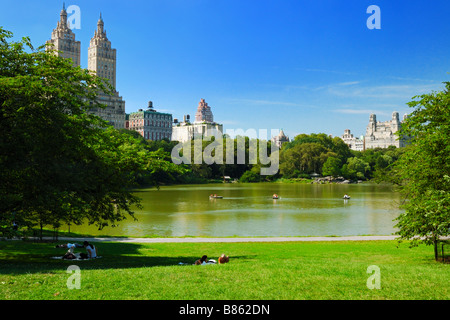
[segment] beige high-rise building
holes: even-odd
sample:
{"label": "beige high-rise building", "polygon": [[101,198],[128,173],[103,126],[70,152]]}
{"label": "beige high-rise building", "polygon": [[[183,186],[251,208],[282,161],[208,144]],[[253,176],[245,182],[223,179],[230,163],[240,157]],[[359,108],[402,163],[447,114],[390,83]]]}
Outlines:
{"label": "beige high-rise building", "polygon": [[96,72],[96,74],[100,77],[108,79],[110,84],[116,89],[116,49],[111,48],[111,43],[108,39],[106,35],[106,31],[104,28],[104,22],[100,13],[100,17],[97,23],[97,28],[95,31],[94,36],[90,41],[90,45],[88,49],[88,69]]}
{"label": "beige high-rise building", "polygon": [[97,29],[95,30],[94,37],[91,39],[88,51],[88,69],[96,72],[97,76],[107,79],[113,90],[113,96],[102,93],[99,93],[98,102],[107,106],[103,109],[99,108],[93,110],[94,113],[107,121],[117,129],[124,129],[126,117],[125,110],[125,102],[116,90],[116,49],[111,48],[111,43],[106,36],[106,32],[101,14],[97,24]]}
{"label": "beige high-rise building", "polygon": [[[113,95],[108,95],[104,93],[99,93],[97,102],[107,106],[103,108],[92,108],[90,112],[100,117],[108,122],[117,129],[124,129],[126,116],[125,111],[125,102],[116,90],[116,49],[111,48],[111,43],[107,38],[103,20],[100,13],[100,18],[97,23],[97,28],[91,41],[88,51],[88,69],[95,72],[99,77],[107,79],[112,87]],[[75,35],[69,26],[65,7],[64,5],[60,15],[60,20],[57,24],[57,28],[53,30],[51,40],[47,41],[47,44],[53,44],[55,50],[59,51],[57,54],[62,57],[72,59],[74,66],[80,66],[80,52],[81,42],[75,40]]]}
{"label": "beige high-rise building", "polygon": [[45,43],[53,45],[54,50],[59,51],[55,54],[64,58],[68,58],[72,59],[74,66],[80,66],[80,49],[81,45],[80,41],[75,41],[75,35],[70,28],[67,18],[67,12],[64,4],[60,14],[60,21],[58,21],[56,29],[54,29],[52,33],[51,40],[49,40]]}

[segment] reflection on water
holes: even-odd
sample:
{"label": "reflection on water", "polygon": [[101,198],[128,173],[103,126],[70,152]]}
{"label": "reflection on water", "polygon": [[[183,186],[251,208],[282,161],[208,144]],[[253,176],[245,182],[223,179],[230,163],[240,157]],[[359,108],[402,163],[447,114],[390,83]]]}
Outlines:
{"label": "reflection on water", "polygon": [[[152,236],[207,236],[216,237],[239,236],[300,236],[389,235],[395,231],[393,219],[399,215],[398,203],[401,197],[389,187],[370,183],[342,185],[332,184],[323,185],[306,184],[250,183],[248,184],[218,184],[171,186],[154,189],[139,190],[138,194],[142,199],[143,209],[136,212],[137,223],[130,218],[115,228],[108,228],[100,232],[91,226],[71,227],[71,231],[102,235],[123,235],[135,237]],[[222,195],[224,199],[209,199],[210,194]],[[350,194],[351,200],[342,199],[343,194]],[[281,197],[277,200],[271,199],[274,192]]]}

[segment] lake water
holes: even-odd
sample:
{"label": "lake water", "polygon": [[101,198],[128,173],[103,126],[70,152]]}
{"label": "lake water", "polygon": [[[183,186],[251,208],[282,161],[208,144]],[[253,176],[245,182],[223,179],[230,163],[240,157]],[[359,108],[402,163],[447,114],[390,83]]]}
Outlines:
{"label": "lake water", "polygon": [[[143,209],[135,212],[137,223],[130,218],[120,223],[118,227],[105,229],[99,232],[95,227],[80,227],[72,226],[71,231],[101,235],[141,237],[146,236],[162,236],[166,237],[195,236],[225,237],[234,236],[313,236],[380,235],[389,235],[394,232],[395,218],[402,212],[398,207],[401,196],[389,186],[369,183],[355,184],[322,184],[278,183],[232,183],[224,184],[180,185],[140,190],[136,192],[142,199]],[[210,194],[221,195],[223,199],[209,199]],[[276,201],[271,198],[275,192],[281,197]],[[351,200],[342,200],[344,194],[351,195]]]}

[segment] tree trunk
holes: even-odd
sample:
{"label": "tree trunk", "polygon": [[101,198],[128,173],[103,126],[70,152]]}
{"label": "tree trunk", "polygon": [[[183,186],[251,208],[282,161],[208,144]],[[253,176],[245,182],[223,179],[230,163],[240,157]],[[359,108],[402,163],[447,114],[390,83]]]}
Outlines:
{"label": "tree trunk", "polygon": [[41,242],[43,239],[43,225],[41,220],[40,222],[40,229],[39,238]]}
{"label": "tree trunk", "polygon": [[435,237],[433,241],[434,243],[434,248],[435,260],[438,261],[438,255],[439,257],[438,248],[438,239],[436,238]]}

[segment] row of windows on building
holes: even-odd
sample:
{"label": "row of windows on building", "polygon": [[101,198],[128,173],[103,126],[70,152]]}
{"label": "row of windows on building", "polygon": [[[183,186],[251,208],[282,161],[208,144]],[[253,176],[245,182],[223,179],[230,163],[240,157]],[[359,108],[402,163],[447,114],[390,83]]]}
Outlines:
{"label": "row of windows on building", "polygon": [[171,139],[171,133],[169,132],[152,132],[140,130],[135,130],[138,131],[145,139],[150,140],[154,140]]}
{"label": "row of windows on building", "polygon": [[71,54],[72,56],[77,57],[77,53],[80,52],[76,46],[72,45],[68,44],[70,45],[63,45],[61,49],[64,50],[70,54],[70,52],[75,51],[75,53]]}
{"label": "row of windows on building", "polygon": [[89,57],[93,57],[97,56],[101,58],[108,59],[113,59],[115,58],[113,54],[111,53],[103,53],[101,52],[97,53],[93,52],[95,53],[91,53],[90,52]]}
{"label": "row of windows on building", "polygon": [[172,135],[172,131],[167,129],[163,131],[157,131],[140,128],[127,127],[128,130],[132,130],[140,133],[145,139],[150,140],[156,140],[167,139],[171,140]]}
{"label": "row of windows on building", "polygon": [[154,112],[143,112],[139,111],[141,112],[132,113],[130,116],[130,120],[134,118],[140,119],[144,118],[145,119],[152,119],[169,120],[171,121],[172,120],[172,116],[167,114],[163,114]]}
{"label": "row of windows on building", "polygon": [[129,121],[130,127],[145,126],[161,127],[166,128],[170,128],[172,125],[172,123],[167,121],[163,121],[145,120],[131,120]]}

